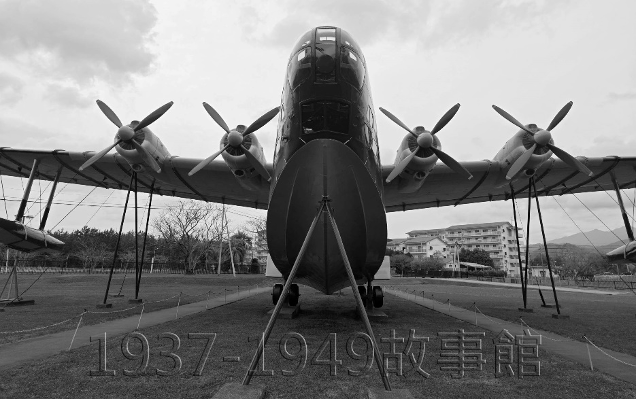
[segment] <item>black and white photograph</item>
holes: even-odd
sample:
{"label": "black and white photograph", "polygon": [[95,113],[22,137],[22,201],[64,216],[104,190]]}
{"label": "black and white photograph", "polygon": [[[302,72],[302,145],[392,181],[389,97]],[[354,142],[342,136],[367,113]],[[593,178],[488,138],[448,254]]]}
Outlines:
{"label": "black and white photograph", "polygon": [[0,0],[0,399],[55,398],[502,398],[636,398],[636,275],[635,260],[637,4],[632,0],[108,0]]}

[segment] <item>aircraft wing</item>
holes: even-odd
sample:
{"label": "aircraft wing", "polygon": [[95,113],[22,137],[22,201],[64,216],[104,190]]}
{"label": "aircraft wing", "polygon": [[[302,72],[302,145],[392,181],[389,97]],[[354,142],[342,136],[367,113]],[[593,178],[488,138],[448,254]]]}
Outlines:
{"label": "aircraft wing", "polygon": [[[38,168],[39,174],[36,178],[53,181],[58,169],[62,168],[60,181],[81,185],[127,190],[132,170],[127,161],[117,153],[107,154],[88,168],[79,172],[79,167],[95,153],[91,152],[70,152],[62,150],[46,151],[0,148],[0,175],[28,178],[35,158],[41,160]],[[249,190],[240,185],[224,161],[215,161],[190,178],[187,173],[202,160],[174,156],[164,161],[162,172],[157,175],[154,193],[162,195],[264,209],[268,207],[269,185],[266,181],[258,190]],[[147,172],[139,172],[138,177],[138,192],[149,192],[155,176]],[[271,173],[272,167],[268,164],[267,168]]]}
{"label": "aircraft wing", "polygon": [[[504,177],[509,166],[493,161],[486,160],[474,162],[461,162],[463,166],[472,173],[473,179],[469,180],[442,164],[438,164],[425,179],[424,183],[420,189],[412,193],[400,193],[399,178],[387,184],[385,180],[392,170],[393,166],[383,166],[384,201],[386,212],[402,211],[427,208],[510,199],[512,190]],[[589,177],[575,170],[560,160],[552,158],[545,162],[536,172],[536,185],[539,196],[551,196],[575,193],[614,190],[609,171],[614,171],[620,188],[635,188],[636,164],[635,157],[610,157],[578,158],[594,173],[594,177]],[[527,196],[528,180],[523,178],[512,183],[516,197]]]}

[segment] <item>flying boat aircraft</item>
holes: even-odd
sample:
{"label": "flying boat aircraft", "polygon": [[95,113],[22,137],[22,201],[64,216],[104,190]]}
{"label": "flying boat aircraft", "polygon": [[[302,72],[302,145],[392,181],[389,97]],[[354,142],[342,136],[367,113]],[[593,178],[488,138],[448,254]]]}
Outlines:
{"label": "flying boat aircraft", "polygon": [[[409,127],[390,111],[380,107],[381,112],[407,133],[400,140],[393,165],[381,165],[377,136],[377,114],[373,102],[365,57],[357,43],[345,30],[335,27],[317,27],[304,34],[295,45],[289,59],[280,104],[247,126],[241,124],[232,129],[211,105],[203,103],[205,111],[222,130],[219,150],[204,160],[173,156],[149,127],[173,105],[169,102],[139,121],[123,124],[115,112],[99,99],[97,104],[106,117],[117,127],[113,143],[100,152],[0,148],[0,173],[9,176],[26,177],[115,189],[128,189],[133,174],[139,191],[267,210],[267,242],[272,261],[285,280],[298,265],[288,292],[278,283],[272,292],[275,303],[284,292],[291,304],[298,302],[299,282],[329,295],[349,285],[348,263],[363,295],[377,307],[382,305],[382,290],[372,285],[384,259],[387,235],[386,213],[508,199],[531,188],[530,176],[538,186],[537,195],[548,196],[613,189],[614,182],[621,188],[635,188],[635,157],[574,157],[555,145],[552,132],[572,107],[570,102],[561,109],[545,130],[534,124],[523,124],[499,107],[493,106],[496,111],[519,129],[491,160],[458,161],[442,150],[441,132],[459,110],[460,104],[453,105],[430,130],[421,126]],[[23,209],[16,221],[0,220],[0,240],[22,250],[46,246],[61,246],[44,229],[44,221],[38,230],[23,226]],[[277,116],[278,126],[273,162],[267,162],[255,132]]]}

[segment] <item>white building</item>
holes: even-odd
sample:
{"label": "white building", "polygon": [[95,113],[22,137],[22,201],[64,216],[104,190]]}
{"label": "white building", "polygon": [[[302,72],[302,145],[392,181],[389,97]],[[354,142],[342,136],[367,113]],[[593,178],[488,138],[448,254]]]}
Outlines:
{"label": "white building", "polygon": [[[508,276],[519,275],[519,267],[518,254],[516,242],[515,228],[510,222],[478,223],[477,224],[455,225],[442,229],[420,230],[411,231],[407,233],[411,238],[433,238],[437,237],[448,244],[447,252],[459,251],[464,248],[468,250],[481,249],[487,251],[494,262],[494,266],[498,269],[506,271]],[[520,248],[522,260],[524,263],[524,243],[522,229],[518,227],[520,239]]]}

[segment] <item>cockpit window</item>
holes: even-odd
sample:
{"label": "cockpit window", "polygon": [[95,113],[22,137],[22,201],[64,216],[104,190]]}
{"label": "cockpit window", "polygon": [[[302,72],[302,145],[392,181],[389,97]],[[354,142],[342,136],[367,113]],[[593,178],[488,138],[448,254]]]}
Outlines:
{"label": "cockpit window", "polygon": [[300,50],[290,61],[288,67],[288,77],[290,86],[294,89],[311,76],[311,50],[309,46],[305,48]]}
{"label": "cockpit window", "polygon": [[349,105],[344,103],[329,101],[319,101],[303,104],[301,108],[302,114],[302,126],[304,135],[323,131],[329,131],[347,134],[349,131]]}
{"label": "cockpit window", "polygon": [[330,83],[336,81],[336,28],[316,28],[316,35],[315,54],[316,60],[315,77],[316,83]]}
{"label": "cockpit window", "polygon": [[362,59],[352,50],[346,47],[341,47],[341,75],[345,80],[358,89],[360,89],[363,85],[365,77],[365,68]]}

